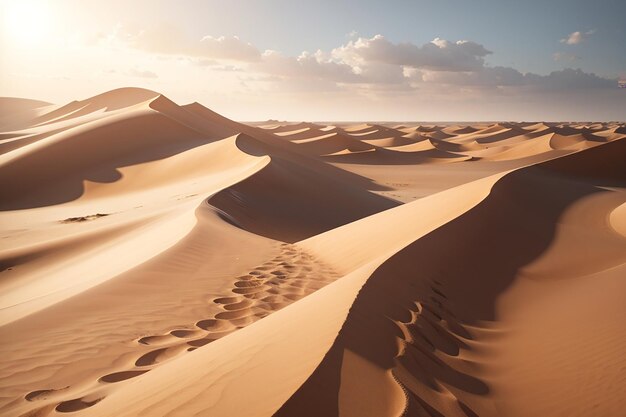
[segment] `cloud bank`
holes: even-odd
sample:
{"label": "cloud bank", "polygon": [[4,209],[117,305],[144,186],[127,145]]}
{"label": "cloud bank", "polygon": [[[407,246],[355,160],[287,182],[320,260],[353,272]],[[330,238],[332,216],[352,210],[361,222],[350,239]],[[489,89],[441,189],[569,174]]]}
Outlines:
{"label": "cloud bank", "polygon": [[[252,44],[234,36],[206,36],[196,40],[185,38],[177,30],[143,30],[133,33],[123,31],[117,35],[130,47],[152,53],[182,57],[210,67],[266,75],[266,80],[306,83],[311,82],[314,88],[347,88],[351,85],[368,86],[373,89],[392,86],[400,86],[407,91],[438,85],[471,88],[522,88],[538,90],[579,90],[612,88],[616,82],[579,70],[568,68],[545,75],[523,73],[512,67],[490,66],[486,63],[486,58],[493,53],[483,45],[469,40],[451,41],[437,37],[427,43],[420,45],[408,42],[394,43],[379,34],[370,38],[359,37],[328,51],[303,52],[297,56],[288,56],[273,50],[262,51]],[[560,42],[570,45],[578,44],[594,31],[574,32]],[[575,61],[576,55],[558,52],[553,55],[555,60]]]}

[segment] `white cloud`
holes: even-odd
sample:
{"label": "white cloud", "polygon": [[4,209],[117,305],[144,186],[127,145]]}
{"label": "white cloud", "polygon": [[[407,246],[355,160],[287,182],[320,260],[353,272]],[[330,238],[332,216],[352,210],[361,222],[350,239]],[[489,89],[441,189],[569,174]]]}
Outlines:
{"label": "white cloud", "polygon": [[408,66],[433,70],[452,71],[466,71],[479,68],[484,65],[484,57],[491,53],[481,45],[470,41],[458,41],[454,43],[438,38],[421,46],[410,43],[402,43],[394,44],[381,35],[377,35],[371,38],[360,38],[333,50],[333,56],[344,61],[356,63],[364,62],[383,62],[389,64]]}
{"label": "white cloud", "polygon": [[276,51],[270,50],[266,50],[262,55],[262,59],[257,63],[253,64],[251,70],[284,77],[306,79],[316,79],[329,80],[339,83],[343,83],[356,82],[358,77],[351,66],[344,63],[336,62],[324,59],[321,52],[313,54],[306,52],[297,57],[286,56]]}
{"label": "white cloud", "polygon": [[561,43],[564,43],[568,45],[575,45],[580,43],[584,40],[589,36],[595,33],[594,29],[584,32],[577,31],[572,33],[567,37],[563,39],[560,40]]}
{"label": "white cloud", "polygon": [[[371,38],[359,38],[332,50],[330,54],[321,51],[311,54],[306,52],[297,57],[285,56],[275,51],[266,51],[259,62],[251,66],[251,70],[287,79],[298,80],[303,83],[324,80],[325,84],[316,83],[314,87],[334,89],[339,85],[355,89],[357,85],[380,91],[384,89],[409,92],[421,86],[432,88],[438,86],[458,86],[476,89],[491,89],[503,87],[540,91],[598,89],[612,88],[615,82],[571,67],[545,75],[529,73],[524,74],[511,67],[490,67],[485,64],[484,57],[491,52],[478,43],[465,40],[454,42],[438,38],[421,46],[408,43],[394,44],[379,34]],[[555,54],[554,59],[577,59],[573,54]]]}
{"label": "white cloud", "polygon": [[[369,38],[350,39],[342,45],[329,51],[303,52],[297,56],[289,56],[273,50],[260,51],[257,47],[234,36],[205,37],[196,41],[188,39],[175,29],[143,30],[132,32],[118,28],[114,37],[132,48],[163,56],[176,56],[215,72],[238,74],[252,77],[246,81],[246,88],[252,89],[255,84],[260,88],[280,87],[293,91],[336,91],[340,89],[347,91],[378,91],[381,95],[385,89],[399,94],[426,87],[433,92],[440,86],[440,91],[455,87],[490,90],[501,88],[555,91],[613,87],[614,81],[569,68],[546,75],[524,74],[512,67],[489,67],[484,58],[492,53],[481,44],[467,40],[451,41],[437,37],[421,46],[409,42],[393,43],[380,34]],[[573,32],[563,43],[575,44],[594,32]],[[157,78],[156,73],[135,68],[126,74],[146,78]],[[579,58],[567,52],[558,52],[553,55],[554,60],[569,62]]]}

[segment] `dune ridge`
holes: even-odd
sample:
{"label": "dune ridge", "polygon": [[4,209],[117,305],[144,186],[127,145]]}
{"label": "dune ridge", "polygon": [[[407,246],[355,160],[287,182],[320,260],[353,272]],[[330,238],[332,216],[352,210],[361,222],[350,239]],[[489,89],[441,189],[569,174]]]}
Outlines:
{"label": "dune ridge", "polygon": [[618,415],[624,408],[623,354],[626,274],[626,127],[619,123],[499,123],[453,124],[379,123],[341,124],[264,122],[248,124],[234,122],[197,103],[180,106],[154,91],[126,87],[60,106],[33,100],[2,99],[0,119],[0,414],[14,416],[180,416],[199,415],[278,416],[439,416]]}

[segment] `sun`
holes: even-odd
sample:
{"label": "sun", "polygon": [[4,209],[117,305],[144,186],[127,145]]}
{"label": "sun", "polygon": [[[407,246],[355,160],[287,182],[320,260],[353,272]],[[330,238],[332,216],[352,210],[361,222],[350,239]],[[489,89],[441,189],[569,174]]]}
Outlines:
{"label": "sun", "polygon": [[3,23],[3,30],[7,38],[10,42],[25,46],[32,46],[42,43],[50,33],[53,27],[52,10],[46,1],[25,0],[2,1]]}

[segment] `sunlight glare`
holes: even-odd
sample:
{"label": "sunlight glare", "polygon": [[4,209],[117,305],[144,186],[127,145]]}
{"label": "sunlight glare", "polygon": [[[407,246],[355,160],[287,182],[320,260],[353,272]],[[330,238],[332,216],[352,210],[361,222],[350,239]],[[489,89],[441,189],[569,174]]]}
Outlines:
{"label": "sunlight glare", "polygon": [[50,7],[44,1],[24,0],[8,1],[4,6],[4,28],[5,34],[10,41],[23,46],[34,46],[42,43],[51,32],[52,28],[52,12]]}

